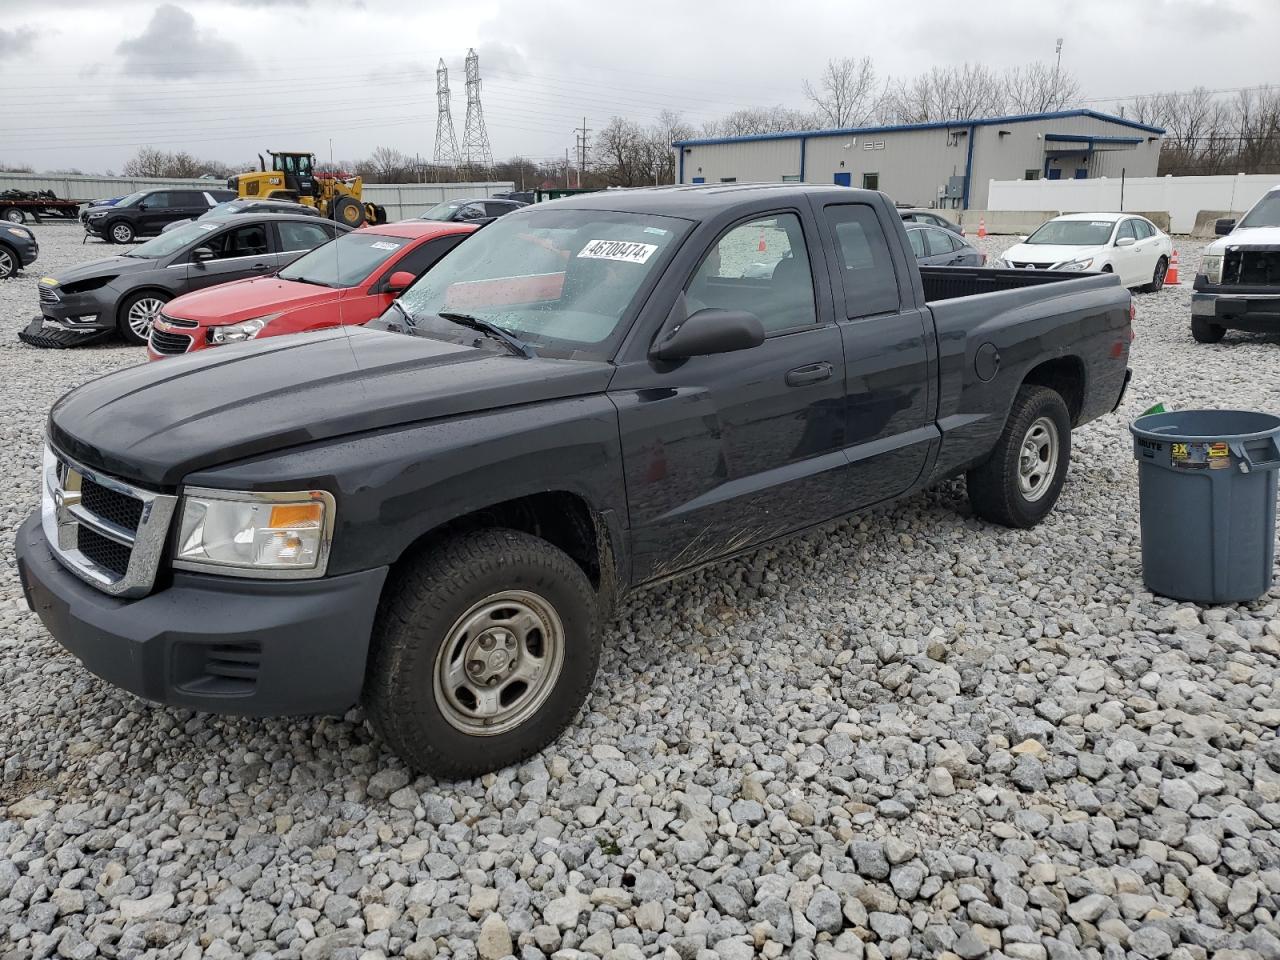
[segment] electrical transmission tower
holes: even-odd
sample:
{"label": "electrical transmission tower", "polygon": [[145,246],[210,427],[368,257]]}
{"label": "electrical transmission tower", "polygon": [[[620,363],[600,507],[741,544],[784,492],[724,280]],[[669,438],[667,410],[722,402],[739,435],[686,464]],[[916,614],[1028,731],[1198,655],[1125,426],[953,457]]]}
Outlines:
{"label": "electrical transmission tower", "polygon": [[492,167],[493,161],[490,143],[485,124],[480,97],[481,82],[479,74],[478,55],[473,47],[468,52],[465,62],[467,107],[463,147],[463,159],[467,167],[472,168],[479,166],[487,169]]}
{"label": "electrical transmission tower", "polygon": [[447,66],[441,58],[437,70],[437,127],[433,159],[435,164],[458,165],[460,158],[454,125],[451,116],[450,95]]}

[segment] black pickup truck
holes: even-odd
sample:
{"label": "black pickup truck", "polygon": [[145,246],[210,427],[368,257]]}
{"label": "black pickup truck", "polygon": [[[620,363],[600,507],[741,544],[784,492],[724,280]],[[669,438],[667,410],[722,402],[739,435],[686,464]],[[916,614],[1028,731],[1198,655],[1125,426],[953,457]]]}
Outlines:
{"label": "black pickup truck", "polygon": [[461,244],[373,324],[249,343],[120,371],[67,393],[49,414],[42,506],[20,529],[16,549],[27,600],[56,638],[102,678],[154,701],[221,713],[268,715],[343,711],[361,699],[376,730],[412,766],[452,778],[497,769],[539,750],[572,720],[593,684],[604,625],[619,594],[965,473],[975,513],[996,523],[1027,528],[1053,508],[1069,465],[1072,429],[1115,409],[1127,384],[1131,299],[1114,275],[916,267],[898,211],[878,192],[784,184],[661,188],[582,195],[513,212]]}

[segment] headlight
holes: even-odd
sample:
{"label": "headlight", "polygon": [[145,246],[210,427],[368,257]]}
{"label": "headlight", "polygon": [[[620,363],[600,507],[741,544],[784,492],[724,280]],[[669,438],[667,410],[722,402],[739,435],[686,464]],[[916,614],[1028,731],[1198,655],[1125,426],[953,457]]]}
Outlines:
{"label": "headlight", "polygon": [[211,327],[209,333],[209,342],[213,344],[221,344],[244,341],[255,338],[267,324],[281,314],[277,313],[228,325]]}
{"label": "headlight", "polygon": [[7,227],[7,232],[13,235],[27,239],[31,239],[33,235],[30,231],[23,228],[15,227]]}
{"label": "headlight", "polygon": [[107,216],[108,211],[102,211],[98,212],[92,212],[88,214],[88,219],[96,219],[101,218]]}
{"label": "headlight", "polygon": [[226,575],[271,578],[309,578],[322,576],[326,568],[336,509],[334,498],[327,491],[269,492],[258,493],[190,487],[184,492],[177,554],[173,565],[179,568]]}
{"label": "headlight", "polygon": [[1010,263],[1002,257],[998,257],[993,260],[992,266],[995,268],[1008,269],[1012,268]]}
{"label": "headlight", "polygon": [[1220,254],[1205,254],[1201,260],[1200,271],[1206,278],[1209,283],[1217,284],[1222,282],[1223,256]]}
{"label": "headlight", "polygon": [[1059,264],[1055,269],[1066,271],[1087,271],[1092,265],[1095,258],[1089,257],[1063,263]]}

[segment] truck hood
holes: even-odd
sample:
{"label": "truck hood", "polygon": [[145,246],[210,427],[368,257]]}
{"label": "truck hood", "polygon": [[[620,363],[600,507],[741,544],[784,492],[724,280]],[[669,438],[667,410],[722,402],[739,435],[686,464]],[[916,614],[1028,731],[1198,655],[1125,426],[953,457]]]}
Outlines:
{"label": "truck hood", "polygon": [[1237,228],[1229,235],[1218,238],[1203,250],[1203,254],[1223,254],[1228,247],[1271,246],[1280,245],[1280,227],[1263,227]]}
{"label": "truck hood", "polygon": [[129,368],[88,383],[60,398],[49,414],[49,436],[55,447],[86,465],[146,485],[172,489],[193,471],[316,441],[420,421],[602,392],[615,369],[608,362],[515,357],[487,339],[478,347],[384,331],[348,327],[223,347]]}
{"label": "truck hood", "polygon": [[332,288],[269,277],[259,277],[217,286],[184,295],[168,304],[164,312],[170,316],[199,322],[203,326],[225,325],[280,312],[317,305],[341,298],[348,290]]}
{"label": "truck hood", "polygon": [[52,275],[59,285],[64,286],[80,281],[99,278],[108,275],[116,275],[154,269],[159,262],[158,260],[116,255],[99,259],[67,268]]}
{"label": "truck hood", "polygon": [[1054,264],[1082,259],[1099,255],[1106,249],[1106,245],[1092,246],[1035,244],[1019,243],[1000,256],[1003,260],[1012,261]]}

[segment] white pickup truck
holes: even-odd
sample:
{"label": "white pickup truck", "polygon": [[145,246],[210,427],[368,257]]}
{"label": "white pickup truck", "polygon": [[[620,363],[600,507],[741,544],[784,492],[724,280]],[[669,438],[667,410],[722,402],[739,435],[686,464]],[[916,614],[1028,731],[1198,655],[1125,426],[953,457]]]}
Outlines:
{"label": "white pickup truck", "polygon": [[1219,238],[1205,248],[1194,283],[1191,326],[1194,339],[1202,343],[1220,342],[1228,329],[1262,332],[1280,331],[1280,185],[1266,193],[1240,220],[1220,219],[1215,226]]}

